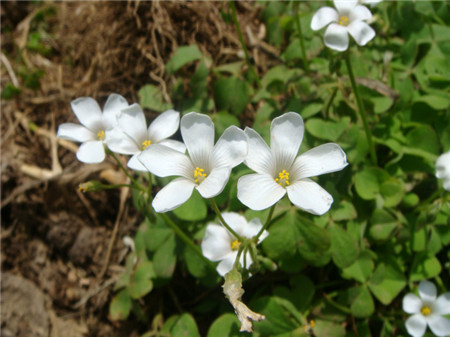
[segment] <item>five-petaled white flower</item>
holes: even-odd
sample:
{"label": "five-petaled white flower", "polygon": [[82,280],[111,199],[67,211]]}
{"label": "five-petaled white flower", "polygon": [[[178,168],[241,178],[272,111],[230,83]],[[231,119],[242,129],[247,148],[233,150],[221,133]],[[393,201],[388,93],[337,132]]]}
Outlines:
{"label": "five-petaled white flower", "polygon": [[311,22],[311,28],[314,30],[319,30],[328,25],[324,35],[324,42],[327,47],[339,51],[345,51],[348,47],[349,42],[348,33],[353,37],[358,45],[363,46],[375,37],[375,31],[364,21],[371,19],[372,15],[369,9],[364,6],[358,5],[358,0],[334,0],[335,9],[330,7],[321,7],[314,15]]}
{"label": "five-petaled white flower", "polygon": [[108,98],[104,106],[103,113],[97,102],[92,97],[83,97],[75,99],[71,103],[72,110],[82,125],[71,123],[65,123],[60,125],[58,129],[57,136],[60,138],[82,143],[79,148],[76,155],[79,160],[85,163],[98,163],[103,161],[105,157],[105,151],[104,146],[106,135],[106,131],[112,129],[117,123],[117,117],[122,109],[128,107],[128,103],[121,95],[115,94],[111,94]]}
{"label": "five-petaled white flower", "polygon": [[152,173],[160,177],[179,176],[157,193],[152,204],[156,212],[165,212],[175,209],[189,199],[195,187],[203,198],[211,198],[221,193],[229,179],[231,169],[243,161],[247,153],[247,140],[243,131],[235,126],[231,126],[226,129],[214,146],[214,124],[208,115],[191,112],[182,117],[180,125],[181,134],[189,155],[185,154],[163,145],[156,144],[140,154],[138,158],[145,167]]}
{"label": "five-petaled white flower", "polygon": [[[221,261],[217,267],[218,273],[223,276],[231,271],[235,262],[241,242],[235,237],[224,227],[213,223],[209,223],[206,228],[206,232],[201,244],[202,252],[204,256],[212,261]],[[239,235],[244,238],[251,238],[257,235],[263,226],[258,218],[254,218],[249,223],[243,216],[236,213],[224,212],[222,215],[227,224]],[[240,256],[240,264],[244,267],[244,260],[247,269],[253,262],[250,254],[248,251]],[[268,232],[264,230],[258,240],[258,244],[268,236]]]}
{"label": "five-petaled white flower", "polygon": [[312,149],[297,157],[304,133],[304,125],[303,120],[299,114],[294,112],[288,112],[273,120],[271,126],[271,149],[256,131],[250,128],[244,129],[248,139],[248,154],[244,163],[257,173],[243,176],[238,181],[238,199],[245,205],[254,210],[261,210],[272,206],[287,193],[291,202],[298,207],[313,214],[321,215],[328,211],[333,201],[332,196],[308,177],[316,176],[341,170],[348,165],[346,155],[340,146],[334,143],[327,143]]}
{"label": "five-petaled white flower", "polygon": [[437,291],[435,286],[432,282],[426,281],[421,281],[418,288],[419,296],[411,293],[407,294],[403,299],[403,310],[412,316],[407,319],[405,323],[407,331],[411,336],[420,337],[424,335],[427,325],[436,336],[450,336],[450,320],[441,316],[450,314],[450,292],[445,293],[437,297]]}
{"label": "five-petaled white flower", "polygon": [[445,190],[450,191],[450,150],[449,152],[442,154],[437,160],[435,165],[436,167],[436,177],[443,180],[443,186]]}
{"label": "five-petaled white flower", "polygon": [[114,152],[132,156],[127,164],[131,169],[139,171],[148,171],[137,158],[142,151],[157,143],[170,147],[184,153],[186,149],[183,143],[175,140],[166,139],[171,136],[178,130],[180,119],[179,112],[173,110],[169,110],[159,115],[150,125],[147,130],[147,125],[144,113],[139,105],[135,103],[127,108],[123,109],[117,119],[118,125],[113,129],[107,132],[107,146]]}

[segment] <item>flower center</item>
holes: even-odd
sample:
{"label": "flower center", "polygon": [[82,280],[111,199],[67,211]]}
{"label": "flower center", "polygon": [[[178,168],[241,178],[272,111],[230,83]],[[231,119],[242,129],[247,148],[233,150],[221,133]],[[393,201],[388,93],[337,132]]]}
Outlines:
{"label": "flower center", "polygon": [[207,175],[202,168],[196,167],[195,171],[194,172],[194,181],[195,183],[199,183],[203,182],[203,181],[207,176]]}
{"label": "flower center", "polygon": [[231,244],[231,249],[234,251],[238,250],[240,248],[241,242],[238,240],[234,240]]}
{"label": "flower center", "polygon": [[339,20],[338,24],[342,26],[348,26],[349,22],[349,18],[346,16],[341,16]]}
{"label": "flower center", "polygon": [[427,316],[431,314],[431,309],[427,306],[423,306],[421,310],[421,313],[425,316]]}
{"label": "flower center", "polygon": [[150,146],[152,142],[150,141],[152,140],[146,140],[141,143],[141,148],[142,152],[144,150],[149,146]]}
{"label": "flower center", "polygon": [[105,138],[105,131],[103,130],[101,130],[97,132],[96,136],[98,140],[104,140]]}
{"label": "flower center", "polygon": [[275,183],[276,181],[280,186],[285,187],[285,186],[289,186],[289,172],[288,172],[285,170],[284,170],[280,172],[279,171],[277,179],[276,177],[275,179]]}

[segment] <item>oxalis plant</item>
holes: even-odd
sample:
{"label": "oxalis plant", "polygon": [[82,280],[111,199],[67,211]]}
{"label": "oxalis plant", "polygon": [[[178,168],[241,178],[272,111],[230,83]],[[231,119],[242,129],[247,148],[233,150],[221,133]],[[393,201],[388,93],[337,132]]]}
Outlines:
{"label": "oxalis plant", "polygon": [[[392,95],[394,90],[371,79],[355,77],[363,66],[353,55],[361,47],[370,48],[377,35],[371,25],[378,17],[393,25],[393,18],[415,8],[412,4],[382,3],[378,1],[336,0],[321,8],[320,4],[270,3],[264,13],[269,29],[269,41],[276,42],[275,24],[282,26],[293,39],[282,56],[287,64],[270,69],[260,80],[244,42],[234,3],[229,3],[228,20],[234,24],[243,49],[245,62],[216,69],[212,100],[207,94],[208,62],[196,46],[180,47],[166,66],[167,73],[174,74],[186,64],[199,61],[191,83],[193,97],[183,98],[181,87],[175,88],[173,95],[179,98],[182,114],[162,99],[161,91],[150,84],[139,91],[140,103],[131,104],[119,94],[110,94],[102,110],[94,98],[84,97],[73,100],[70,106],[81,124],[66,123],[59,126],[58,137],[81,143],[76,156],[83,163],[100,163],[109,155],[128,178],[126,184],[108,185],[91,180],[79,186],[85,192],[126,186],[131,188],[134,204],[146,219],[134,238],[123,241],[132,248],[122,276],[116,283],[117,294],[111,302],[110,315],[111,319],[126,319],[131,311],[146,322],[145,313],[137,302],[163,279],[171,279],[178,260],[203,285],[213,286],[221,279],[224,294],[234,309],[241,331],[252,332],[259,336],[375,336],[388,336],[396,334],[449,336],[450,332],[450,294],[447,290],[450,235],[449,223],[450,157],[450,151],[449,100],[438,90],[448,90],[448,77],[438,77],[429,63],[442,62],[449,49],[438,49],[439,35],[444,29],[433,21],[424,30],[435,32],[431,42],[434,54],[411,62],[411,70],[398,63],[389,74],[401,97],[399,102],[360,88],[361,82]],[[150,331],[143,336],[199,336],[195,320],[188,314],[171,317],[163,323],[160,316],[155,317]],[[289,286],[278,284],[270,295],[256,295],[249,306],[242,301],[245,280],[266,276],[273,272],[285,273]],[[260,104],[252,127],[240,128],[235,115],[213,110],[234,110],[237,116],[244,111],[252,96],[252,103]],[[210,327],[208,337],[233,335],[232,328],[237,319],[223,314]],[[297,89],[313,85],[313,76],[321,78],[312,99],[297,94]],[[417,111],[424,103],[435,112],[435,119],[417,117]],[[281,83],[287,102],[279,106],[272,93]],[[141,106],[161,112],[149,125]],[[422,92],[413,97],[409,76],[415,74]],[[308,48],[319,48],[327,57],[316,56],[317,61],[307,57]],[[287,68],[293,58],[301,61],[302,67]],[[234,68],[244,66],[247,83]],[[375,6],[384,6],[376,18],[371,10]],[[312,32],[324,29],[323,39]],[[390,48],[396,50],[395,41],[387,41]],[[121,155],[130,156],[125,167]],[[384,57],[395,58],[390,50]],[[221,72],[235,74],[225,78]]]}

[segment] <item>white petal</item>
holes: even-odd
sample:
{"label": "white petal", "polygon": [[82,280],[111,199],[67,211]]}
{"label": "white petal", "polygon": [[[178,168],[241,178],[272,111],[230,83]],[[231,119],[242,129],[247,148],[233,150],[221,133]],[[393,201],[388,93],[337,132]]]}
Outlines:
{"label": "white petal", "polygon": [[382,1],[383,0],[362,0],[363,5],[364,4],[367,4],[373,7],[374,6]]}
{"label": "white petal", "polygon": [[231,245],[230,237],[228,234],[226,229],[222,226],[211,223],[207,225],[204,238],[203,239],[201,245],[202,252],[204,256],[212,261],[218,261],[223,259],[232,252]]}
{"label": "white petal", "polygon": [[349,33],[355,40],[358,45],[363,46],[367,44],[368,42],[374,38],[376,34],[374,30],[366,23],[362,21],[355,21],[350,24],[347,28],[347,29]]}
{"label": "white petal", "polygon": [[108,98],[104,106],[103,111],[103,124],[106,130],[112,129],[113,127],[117,125],[117,119],[122,109],[128,107],[128,103],[124,97],[118,94],[112,93]]}
{"label": "white petal", "polygon": [[426,318],[429,326],[431,330],[436,336],[441,337],[450,336],[450,320],[444,317],[438,316],[440,315],[434,315],[432,314]]}
{"label": "white petal", "polygon": [[345,51],[348,47],[349,40],[348,37],[348,33],[347,28],[334,23],[331,23],[326,30],[324,36],[324,42],[326,46],[334,50],[341,51]]}
{"label": "white petal", "polygon": [[149,126],[148,131],[149,139],[153,142],[158,142],[171,136],[178,130],[180,123],[180,112],[173,110],[169,110],[162,113],[157,117],[153,121]]}
{"label": "white petal", "polygon": [[199,184],[196,188],[203,198],[211,198],[216,196],[222,192],[228,182],[231,171],[231,167],[222,167],[220,168],[214,168],[208,175],[204,181]]}
{"label": "white petal", "polygon": [[70,123],[65,123],[58,126],[57,137],[68,140],[76,142],[85,142],[91,140],[96,140],[96,135],[91,131],[84,126],[78,124]]}
{"label": "white petal", "polygon": [[[257,235],[262,228],[262,226],[261,222],[259,218],[255,218],[248,222],[248,223],[244,228],[244,229],[241,235],[248,238],[251,238]],[[258,243],[262,241],[268,235],[268,231],[264,231],[261,235]]]}
{"label": "white petal", "polygon": [[450,314],[450,291],[439,296],[434,304],[434,313],[441,315],[446,315]]}
{"label": "white petal", "polygon": [[233,266],[237,256],[238,251],[234,251],[229,254],[221,261],[217,267],[217,269],[218,273],[222,276],[225,276],[227,273],[233,269]]}
{"label": "white petal", "polygon": [[243,130],[235,126],[229,126],[224,132],[219,139],[214,147],[213,154],[213,165],[216,167],[223,167],[225,166],[234,167],[241,163],[245,158],[247,154],[248,149],[247,142],[247,138]]}
{"label": "white petal", "polygon": [[372,14],[370,10],[367,7],[358,5],[358,6],[355,7],[350,14],[349,19],[350,22],[359,21],[363,21],[368,20],[372,18]]}
{"label": "white petal", "polygon": [[132,169],[136,171],[143,172],[148,172],[147,168],[140,162],[139,158],[140,152],[138,152],[131,157],[127,163],[127,166]]}
{"label": "white petal", "polygon": [[302,154],[296,159],[290,172],[295,180],[305,178],[312,177],[341,170],[348,165],[345,153],[340,146],[334,143],[327,143],[314,148]]}
{"label": "white petal", "polygon": [[316,12],[312,18],[311,25],[311,29],[314,30],[319,30],[321,29],[332,22],[337,22],[339,18],[337,11],[333,8],[329,7],[322,7]]}
{"label": "white petal", "polygon": [[114,152],[127,155],[132,155],[142,151],[140,150],[135,140],[131,138],[120,129],[117,127],[113,129],[106,131],[106,137],[105,141],[109,149]]}
{"label": "white petal", "polygon": [[438,157],[438,158],[435,165],[436,167],[436,177],[440,179],[445,179],[450,177],[450,152],[447,152]]}
{"label": "white petal", "polygon": [[424,334],[426,329],[427,323],[423,315],[419,314],[415,314],[407,319],[405,323],[406,328],[409,334],[414,337],[422,337]]}
{"label": "white petal", "polygon": [[448,191],[450,191],[450,177],[448,178],[443,180],[443,188]]}
{"label": "white petal", "polygon": [[334,5],[337,9],[340,15],[349,15],[353,9],[354,9],[358,2],[358,0],[334,0]]}
{"label": "white petal", "polygon": [[245,237],[251,238],[253,236],[246,236],[246,235],[245,231],[248,225],[247,221],[244,216],[241,215],[237,213],[231,212],[223,212],[222,215],[227,224],[238,234]]}
{"label": "white petal", "polygon": [[102,112],[97,102],[93,98],[89,97],[83,97],[75,99],[71,103],[71,107],[81,124],[85,126],[92,131],[96,133],[97,132],[104,129],[102,119]]}
{"label": "white petal", "polygon": [[195,186],[193,182],[185,178],[177,178],[172,181],[157,193],[152,203],[152,205],[156,212],[161,213],[173,210],[181,205],[189,199]]}
{"label": "white petal", "polygon": [[413,314],[420,313],[422,306],[422,302],[419,297],[414,294],[410,293],[404,296],[402,303],[403,309],[406,313],[411,314]]}
{"label": "white petal", "polygon": [[244,131],[247,137],[248,141],[248,151],[247,156],[244,162],[248,167],[255,171],[259,173],[273,174],[272,170],[275,170],[274,163],[270,149],[267,145],[263,139],[254,129],[246,127]]}
{"label": "white petal", "polygon": [[418,289],[419,295],[422,300],[427,302],[431,302],[436,300],[437,291],[436,286],[431,282],[426,280],[419,282],[419,286]]}
{"label": "white petal", "polygon": [[288,112],[274,119],[271,125],[271,148],[272,154],[276,159],[276,169],[284,170],[283,169],[289,170],[297,155],[304,135],[304,125],[302,117],[297,112]]}
{"label": "white petal", "polygon": [[82,144],[79,148],[76,154],[77,158],[82,162],[87,163],[99,163],[103,161],[105,157],[104,145],[102,141],[89,141]]}
{"label": "white petal", "polygon": [[186,149],[186,146],[182,142],[175,140],[169,139],[165,139],[158,143],[165,146],[166,146],[175,150],[182,153],[185,153]]}
{"label": "white petal", "polygon": [[281,199],[286,194],[286,190],[274,181],[274,180],[269,174],[251,174],[241,177],[238,181],[238,186],[237,184],[238,191],[237,195],[239,200],[248,207],[254,210],[262,210],[271,206]]}
{"label": "white petal", "polygon": [[292,184],[286,187],[287,192],[290,200],[294,205],[303,210],[316,215],[321,215],[327,212],[331,206],[333,199],[331,195],[319,185],[313,181],[309,179],[301,179],[303,180],[296,181]]}
{"label": "white petal", "polygon": [[195,168],[193,166],[191,161],[188,156],[178,151],[172,149],[160,144],[154,144],[141,153],[138,158],[145,167],[152,173],[159,177],[178,176],[183,176],[186,178],[192,178],[194,173]]}
{"label": "white petal", "polygon": [[118,118],[118,124],[121,129],[131,138],[136,141],[136,142],[140,148],[143,141],[147,140],[148,136],[147,131],[147,127],[144,113],[139,105],[135,103],[128,107],[122,110],[121,114]]}
{"label": "white petal", "polygon": [[187,148],[189,154],[194,164],[206,170],[209,170],[209,163],[210,155],[213,149],[214,143],[214,126],[210,117],[206,115],[193,112],[190,112],[182,117],[180,128],[183,140]]}

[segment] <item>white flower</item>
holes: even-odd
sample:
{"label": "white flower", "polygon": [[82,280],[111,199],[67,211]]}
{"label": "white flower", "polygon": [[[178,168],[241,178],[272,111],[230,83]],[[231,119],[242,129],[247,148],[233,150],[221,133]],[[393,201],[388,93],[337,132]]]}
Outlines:
{"label": "white flower", "polygon": [[403,309],[407,314],[414,314],[405,321],[407,331],[411,336],[420,337],[424,335],[427,325],[436,336],[450,336],[450,320],[441,316],[450,314],[450,292],[445,293],[436,298],[437,292],[435,285],[431,282],[427,281],[421,281],[418,288],[420,298],[412,293],[407,294],[403,299]]}
{"label": "white flower", "polygon": [[349,42],[348,33],[353,37],[358,45],[363,46],[375,37],[375,31],[364,21],[371,19],[372,15],[369,9],[364,6],[358,5],[358,0],[334,0],[335,9],[330,7],[321,7],[314,15],[311,22],[311,28],[314,30],[319,30],[328,25],[324,35],[324,42],[327,47],[339,51],[345,51],[348,47]]}
{"label": "white flower", "polygon": [[123,109],[117,119],[118,124],[116,128],[107,132],[107,146],[114,152],[132,156],[127,164],[131,169],[139,171],[147,171],[146,169],[137,158],[142,151],[158,143],[172,148],[184,153],[186,149],[183,143],[175,140],[166,139],[171,136],[178,130],[180,119],[179,112],[173,110],[169,110],[159,115],[150,125],[147,130],[147,125],[144,113],[138,104],[134,104],[124,109]]}
{"label": "white flower", "polygon": [[303,120],[299,114],[294,112],[288,112],[273,120],[271,126],[271,149],[256,131],[250,128],[244,129],[248,139],[248,154],[244,164],[258,173],[242,176],[238,182],[238,199],[245,205],[254,210],[260,210],[270,207],[283,197],[286,193],[293,204],[310,213],[320,215],[328,211],[333,201],[332,196],[308,177],[315,176],[340,170],[347,166],[346,155],[339,145],[332,143],[324,144],[308,151],[297,157],[298,152],[304,133],[304,127]]}
{"label": "white flower", "polygon": [[105,143],[106,131],[112,129],[117,123],[116,119],[121,109],[128,107],[127,101],[121,96],[117,94],[111,94],[108,98],[103,109],[103,113],[97,102],[92,97],[84,97],[76,99],[71,102],[71,108],[82,125],[71,123],[65,123],[60,125],[58,129],[57,136],[60,138],[82,143],[79,148],[76,155],[79,160],[85,163],[98,163],[103,161],[105,157],[104,144]]}
{"label": "white flower", "polygon": [[382,1],[384,0],[360,0],[359,3],[367,5],[371,5],[369,6],[373,7]]}
{"label": "white flower", "polygon": [[226,129],[214,146],[214,126],[212,120],[206,115],[192,112],[182,116],[180,128],[182,137],[187,149],[189,156],[185,154],[160,144],[156,144],[140,154],[138,158],[145,167],[152,173],[160,177],[179,176],[162,189],[155,197],[152,204],[156,212],[166,212],[176,208],[188,200],[195,187],[203,198],[212,198],[222,192],[230,176],[231,169],[243,161],[247,153],[247,140],[243,131],[233,125]]}
{"label": "white flower", "polygon": [[[201,244],[202,252],[204,256],[212,261],[221,261],[216,268],[218,272],[222,277],[229,272],[233,267],[241,242],[234,237],[225,227],[213,223],[209,223],[206,228],[206,232]],[[224,212],[222,215],[227,224],[238,234],[242,237],[248,238],[252,238],[261,230],[262,225],[258,217],[249,222],[242,216],[236,213],[231,213]],[[251,265],[253,261],[248,251],[240,256],[240,264],[244,267],[244,259],[247,268]],[[264,230],[259,238],[258,243],[262,241],[268,236],[268,232]]]}
{"label": "white flower", "polygon": [[443,180],[443,187],[448,191],[450,191],[450,151],[446,153],[445,153],[440,156],[439,157],[436,162],[436,177]]}

